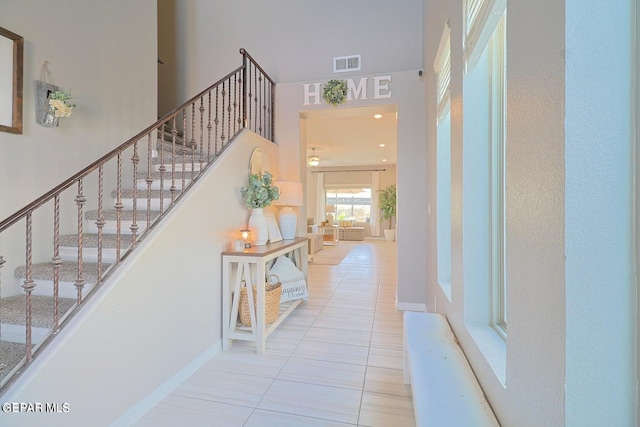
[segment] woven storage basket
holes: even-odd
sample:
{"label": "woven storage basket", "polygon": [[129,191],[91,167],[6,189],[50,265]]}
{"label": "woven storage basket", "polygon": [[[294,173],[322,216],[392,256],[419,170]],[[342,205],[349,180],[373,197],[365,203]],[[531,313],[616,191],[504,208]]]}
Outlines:
{"label": "woven storage basket", "polygon": [[[282,288],[279,278],[275,275],[270,275],[265,285],[265,323],[269,324],[275,321],[279,315],[279,310]],[[247,286],[240,288],[240,296],[239,313],[240,321],[243,326],[251,326],[251,320],[249,302],[247,291]],[[254,305],[257,301],[257,291],[255,285],[253,288],[253,295]],[[271,277],[274,277],[277,281],[275,284],[270,282]]]}

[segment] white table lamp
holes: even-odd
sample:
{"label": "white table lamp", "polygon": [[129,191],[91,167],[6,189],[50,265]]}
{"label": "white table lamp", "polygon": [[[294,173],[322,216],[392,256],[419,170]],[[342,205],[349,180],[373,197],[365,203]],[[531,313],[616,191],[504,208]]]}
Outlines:
{"label": "white table lamp", "polygon": [[278,181],[274,184],[280,189],[280,196],[278,200],[274,201],[274,205],[284,206],[279,215],[278,219],[281,235],[284,240],[295,239],[297,227],[297,214],[290,206],[303,206],[303,197],[302,184],[298,182],[282,181]]}
{"label": "white table lamp", "polygon": [[328,223],[328,225],[332,225],[334,220],[334,216],[333,213],[335,213],[335,206],[333,205],[326,205],[325,208],[326,220]]}

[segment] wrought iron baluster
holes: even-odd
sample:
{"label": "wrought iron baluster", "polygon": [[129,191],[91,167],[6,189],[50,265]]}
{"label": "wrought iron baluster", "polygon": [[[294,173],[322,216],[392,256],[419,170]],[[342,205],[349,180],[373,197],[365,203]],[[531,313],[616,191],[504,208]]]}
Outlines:
{"label": "wrought iron baluster", "polygon": [[[182,117],[183,141],[182,145],[186,148],[188,146],[187,141],[187,118],[186,114],[187,110],[183,108],[182,113]],[[181,157],[182,168],[181,175],[181,190],[182,192],[185,186],[186,162],[186,154],[183,149]]]}
{"label": "wrought iron baluster", "polygon": [[153,156],[152,145],[152,131],[150,131],[148,135],[147,150],[147,175],[145,181],[147,186],[146,190],[146,204],[147,208],[146,213],[146,227],[145,232],[149,230],[151,226],[151,190],[153,182],[152,163]]}
{"label": "wrought iron baluster", "polygon": [[53,325],[52,329],[55,334],[57,332],[59,325],[59,293],[60,269],[62,262],[59,251],[60,245],[60,196],[56,195],[54,198],[54,218],[53,255],[51,263],[53,270],[53,301],[54,305],[53,320]]}
{"label": "wrought iron baluster", "polygon": [[116,262],[119,262],[121,258],[121,236],[122,214],[123,205],[122,198],[122,153],[118,153],[117,158],[117,178],[116,201],[114,207],[116,210]]}
{"label": "wrought iron baluster", "polygon": [[78,223],[77,228],[78,254],[77,278],[75,284],[77,291],[77,304],[79,305],[82,301],[83,296],[82,294],[84,286],[86,282],[83,276],[83,207],[86,199],[83,193],[83,181],[81,178],[78,182],[78,193],[75,199],[77,205],[78,211],[77,219]]}
{"label": "wrought iron baluster", "polygon": [[[195,101],[191,106],[191,136],[190,140],[191,154],[191,180],[193,180],[195,176],[195,157],[197,146],[195,138],[195,128],[196,110]],[[184,181],[182,189],[184,191],[185,186]]]}
{"label": "wrought iron baluster", "polygon": [[97,285],[102,284],[103,262],[103,237],[104,227],[106,223],[103,210],[104,186],[104,167],[101,165],[98,172],[99,176],[98,183],[98,215],[95,223],[97,227],[98,235],[98,247],[97,270]]}
{"label": "wrought iron baluster", "polygon": [[31,210],[26,216],[26,275],[25,280],[22,286],[25,292],[25,329],[25,341],[26,345],[25,354],[27,363],[31,362],[32,356],[32,292],[35,287],[35,283],[32,276],[33,272],[32,245],[32,235],[33,231],[32,216]]}
{"label": "wrought iron baluster", "polygon": [[226,140],[224,127],[225,123],[225,112],[226,90],[226,79],[222,84],[222,94],[221,92],[222,99],[222,103],[221,107],[222,113],[222,129],[221,127],[222,132],[220,137],[221,141],[221,148],[225,148],[225,138]]}
{"label": "wrought iron baluster", "polygon": [[211,140],[212,124],[211,120],[212,106],[212,99],[211,90],[208,93],[208,107],[207,112],[208,116],[207,127],[207,163],[212,162],[211,153]]}
{"label": "wrought iron baluster", "polygon": [[[160,164],[158,169],[160,173],[160,194],[163,195],[164,193],[164,174],[166,171],[165,159],[164,144],[164,131],[166,126],[168,122],[165,122],[161,125],[163,129],[158,131],[162,132],[162,139],[160,145]],[[159,205],[159,209],[160,217],[164,216],[164,198],[160,197]]]}
{"label": "wrought iron baluster", "polygon": [[219,86],[218,86],[214,89],[216,90],[215,111],[215,117],[214,121],[215,125],[215,133],[214,137],[215,147],[215,154],[217,157],[218,151],[218,136],[219,114]]}
{"label": "wrought iron baluster", "polygon": [[252,64],[250,61],[248,64],[248,95],[246,101],[248,105],[247,128],[252,129],[253,118],[252,113],[252,102],[253,97],[252,82]]}
{"label": "wrought iron baluster", "polygon": [[[178,132],[176,128],[176,118],[174,115],[172,123],[172,132],[171,130],[172,138],[172,143],[171,166],[171,185],[170,189],[171,195],[171,205],[173,205],[175,198],[175,194],[177,190],[176,185],[176,178],[175,174],[176,164],[176,137]],[[162,199],[162,194],[160,196]]]}
{"label": "wrought iron baluster", "polygon": [[202,96],[200,99],[200,105],[199,109],[200,117],[199,115],[200,120],[199,143],[199,160],[200,170],[202,170],[205,162],[204,153],[204,110],[205,112],[204,103],[204,99]]}
{"label": "wrought iron baluster", "polygon": [[132,233],[131,242],[132,247],[136,245],[138,228],[137,219],[137,179],[139,158],[138,151],[138,140],[133,145],[133,154],[131,158],[132,165],[133,169],[133,175],[132,180],[133,184],[132,191],[132,223],[130,229]]}

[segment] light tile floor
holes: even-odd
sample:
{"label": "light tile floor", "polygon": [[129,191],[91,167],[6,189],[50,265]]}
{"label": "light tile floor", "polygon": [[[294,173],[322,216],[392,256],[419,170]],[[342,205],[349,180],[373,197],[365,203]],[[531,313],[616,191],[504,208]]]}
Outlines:
{"label": "light tile floor", "polygon": [[351,245],[352,249],[339,265],[325,265],[309,264],[308,283],[310,295],[308,303],[299,306],[267,339],[266,353],[260,356],[255,353],[255,343],[234,341],[230,351],[220,352],[140,419],[135,426],[219,426],[223,427],[350,426],[415,426],[410,386],[403,384],[402,365],[402,315],[395,307],[396,283],[396,267],[395,244],[381,240],[367,240],[363,242],[341,242],[340,246]]}

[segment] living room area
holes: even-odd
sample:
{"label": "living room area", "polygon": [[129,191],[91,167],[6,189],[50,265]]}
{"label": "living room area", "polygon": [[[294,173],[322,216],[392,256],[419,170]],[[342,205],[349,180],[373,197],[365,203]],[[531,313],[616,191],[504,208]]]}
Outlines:
{"label": "living room area", "polygon": [[303,143],[306,147],[307,170],[306,175],[306,220],[310,260],[316,261],[321,251],[342,252],[339,248],[349,242],[361,242],[380,239],[395,240],[395,232],[388,233],[383,230],[395,229],[397,124],[396,105],[381,105],[377,106],[338,110],[317,110],[300,113],[300,128],[304,130]]}

